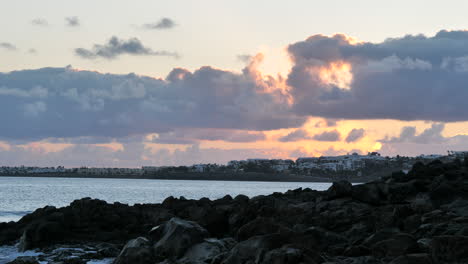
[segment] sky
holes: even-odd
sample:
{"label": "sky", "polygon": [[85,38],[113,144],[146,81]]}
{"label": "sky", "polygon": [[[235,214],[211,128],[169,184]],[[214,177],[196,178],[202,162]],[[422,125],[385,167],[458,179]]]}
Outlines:
{"label": "sky", "polygon": [[252,158],[291,158],[377,151],[385,155],[445,154],[447,150],[468,150],[468,36],[465,11],[468,7],[467,1],[301,1],[232,1],[206,0],[140,1],[106,0],[98,1],[18,0],[1,2],[0,19],[0,166],[54,166],[135,167],[153,165],[188,165],[198,163],[225,163],[230,160]]}

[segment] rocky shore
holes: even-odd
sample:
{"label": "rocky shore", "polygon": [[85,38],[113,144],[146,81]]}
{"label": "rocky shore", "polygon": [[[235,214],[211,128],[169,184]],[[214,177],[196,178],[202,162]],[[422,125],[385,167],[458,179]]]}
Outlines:
{"label": "rocky shore", "polygon": [[229,196],[214,201],[204,198],[197,200],[169,197],[161,204],[146,204],[130,206],[118,203],[110,204],[103,201],[86,198],[78,200],[63,208],[46,207],[39,209],[16,222],[0,224],[0,245],[17,245],[20,250],[41,249],[42,255],[19,258],[10,263],[50,263],[79,264],[98,259],[107,259],[116,264],[143,264],[147,263],[176,264],[245,264],[344,263],[348,264],[383,263],[401,264],[450,263],[468,263],[468,165],[458,161],[446,164],[435,161],[427,165],[417,163],[408,174],[394,173],[377,181],[353,186],[347,181],[335,182],[326,192],[302,189],[251,198],[241,195],[233,198]]}

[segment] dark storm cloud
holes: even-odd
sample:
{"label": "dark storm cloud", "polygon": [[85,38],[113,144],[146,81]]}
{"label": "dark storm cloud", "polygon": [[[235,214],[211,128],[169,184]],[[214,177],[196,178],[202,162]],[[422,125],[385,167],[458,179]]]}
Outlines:
{"label": "dark storm cloud", "polygon": [[17,50],[16,46],[14,44],[7,42],[0,42],[0,48],[7,49],[5,50],[13,51]]}
{"label": "dark storm cloud", "polygon": [[91,49],[79,48],[75,48],[75,54],[80,57],[86,59],[95,59],[99,58],[110,59],[115,59],[122,55],[154,56],[166,56],[178,58],[179,56],[176,52],[162,51],[155,51],[150,48],[145,46],[139,39],[135,38],[131,38],[127,40],[120,39],[114,36],[109,39],[109,41],[103,45],[98,44],[94,44]]}
{"label": "dark storm cloud", "polygon": [[[367,42],[352,44],[345,35],[337,35],[330,37],[319,35],[312,36],[306,40],[290,45],[288,49],[294,63],[293,69],[288,77],[288,83],[292,88],[292,94],[295,99],[295,112],[305,115],[313,115],[328,118],[365,119],[429,120],[446,122],[468,120],[468,109],[465,105],[465,100],[468,96],[468,35],[468,31],[441,31],[432,37],[421,35],[409,35],[399,38],[390,38],[380,43],[371,43]],[[336,84],[326,84],[320,81],[320,67],[329,67],[332,62],[345,62],[351,65],[352,80],[347,87],[340,87]]]}
{"label": "dark storm cloud", "polygon": [[305,129],[298,129],[284,136],[279,139],[280,142],[291,142],[295,141],[313,139]]}
{"label": "dark storm cloud", "polygon": [[334,131],[326,131],[322,133],[314,135],[313,138],[314,140],[321,141],[326,141],[333,142],[340,141],[341,137],[340,133],[336,130],[332,130]]}
{"label": "dark storm cloud", "polygon": [[77,16],[74,16],[70,17],[66,17],[65,20],[67,26],[72,27],[78,27],[82,24],[81,23],[78,17]]}
{"label": "dark storm cloud", "polygon": [[[47,68],[0,73],[0,111],[5,114],[0,115],[0,122],[6,124],[0,131],[0,139],[35,140],[47,138],[68,138],[91,137],[118,138],[151,133],[167,133],[178,129],[203,128],[212,128],[230,130],[267,130],[300,126],[306,121],[306,117],[299,117],[292,113],[282,93],[264,93],[251,71],[247,68],[241,73],[237,73],[204,67],[193,72],[183,69],[174,69],[165,80],[140,76],[133,74],[124,75],[104,74],[88,71],[79,71],[67,66],[67,68]],[[235,132],[212,132],[203,131],[192,138],[212,140],[223,139],[234,142],[248,142],[264,139],[263,133]]]}
{"label": "dark storm cloud", "polygon": [[150,23],[146,24],[143,25],[143,28],[153,30],[158,30],[169,29],[173,28],[178,25],[171,19],[169,18],[162,18],[162,19],[154,23]]}
{"label": "dark storm cloud", "polygon": [[362,129],[352,129],[348,134],[345,140],[345,141],[349,143],[354,142],[356,142],[363,138],[365,134],[365,130],[361,128]]}

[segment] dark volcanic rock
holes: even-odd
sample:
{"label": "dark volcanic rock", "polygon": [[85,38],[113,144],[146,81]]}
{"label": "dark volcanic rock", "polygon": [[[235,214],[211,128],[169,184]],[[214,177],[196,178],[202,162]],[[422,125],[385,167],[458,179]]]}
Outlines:
{"label": "dark volcanic rock", "polygon": [[187,221],[177,218],[172,218],[172,219],[160,226],[161,232],[161,236],[155,244],[154,247],[154,252],[158,259],[173,258],[177,258],[182,257],[185,252],[192,246],[203,241],[205,238],[209,237],[208,231],[195,222]]}
{"label": "dark volcanic rock", "polygon": [[154,256],[150,242],[147,238],[139,237],[129,241],[122,250],[121,252],[115,260],[113,264],[149,264],[154,263]]}
{"label": "dark volcanic rock", "polygon": [[340,181],[338,182],[333,182],[332,186],[327,190],[327,198],[329,199],[333,199],[342,197],[351,196],[352,194],[352,185],[350,182],[346,181]]}
{"label": "dark volcanic rock", "polygon": [[433,238],[430,246],[431,248],[431,253],[434,260],[439,263],[451,263],[455,262],[460,263],[468,263],[468,237],[464,236],[438,236]]}
{"label": "dark volcanic rock", "polygon": [[288,229],[282,226],[276,221],[271,218],[259,217],[244,225],[238,230],[237,237],[238,240],[242,241],[254,236],[275,233],[282,231],[286,233]]}
{"label": "dark volcanic rock", "polygon": [[39,264],[39,263],[34,257],[24,256],[20,256],[22,257],[17,257],[16,259],[12,261],[7,263],[8,264]]}
{"label": "dark volcanic rock", "polygon": [[398,172],[377,181],[353,186],[345,181],[336,182],[326,191],[321,192],[301,188],[294,190],[249,198],[243,195],[212,200],[205,198],[198,200],[169,197],[161,204],[134,205],[130,206],[118,203],[111,204],[88,198],[78,200],[63,208],[44,207],[24,217],[18,223],[0,223],[0,245],[19,243],[21,250],[41,248],[47,252],[49,247],[64,243],[83,244],[94,243],[93,250],[76,255],[72,250],[51,253],[42,259],[51,259],[56,262],[77,261],[86,261],[97,258],[117,257],[115,263],[216,264],[317,263],[391,263],[395,264],[414,263],[468,263],[468,169],[460,161],[451,163],[433,162],[427,165],[417,163],[409,174]]}

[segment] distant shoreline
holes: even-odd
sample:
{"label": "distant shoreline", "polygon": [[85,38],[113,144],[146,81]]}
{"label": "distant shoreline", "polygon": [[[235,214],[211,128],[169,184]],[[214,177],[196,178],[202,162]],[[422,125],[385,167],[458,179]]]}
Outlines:
{"label": "distant shoreline", "polygon": [[[30,177],[62,178],[74,178],[119,179],[143,179],[166,180],[188,180],[223,181],[245,181],[268,182],[319,182],[330,183],[334,181],[332,178],[326,177],[315,176],[295,175],[275,174],[251,173],[242,173],[238,174],[230,173],[173,173],[162,175],[90,175],[72,174],[69,173],[65,174],[36,174],[30,175],[26,174],[18,175],[0,175],[0,177],[21,177],[23,178]],[[356,183],[361,183],[376,179],[375,177],[353,177],[346,180]]]}

